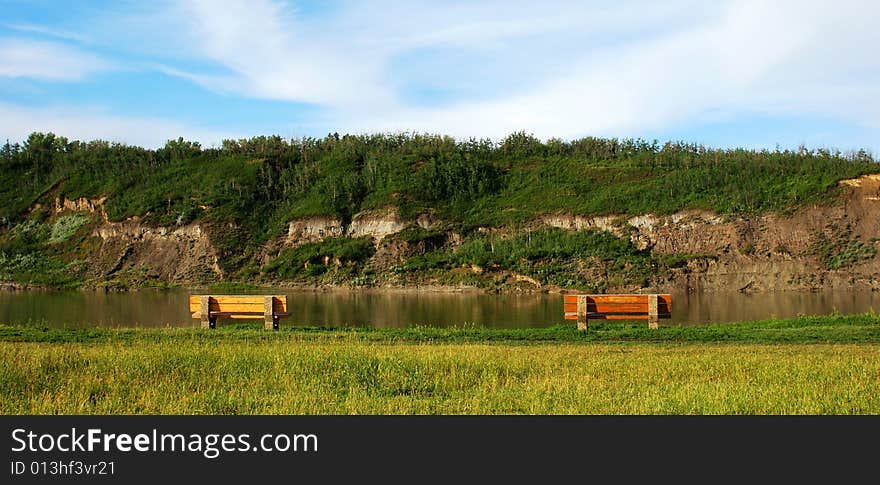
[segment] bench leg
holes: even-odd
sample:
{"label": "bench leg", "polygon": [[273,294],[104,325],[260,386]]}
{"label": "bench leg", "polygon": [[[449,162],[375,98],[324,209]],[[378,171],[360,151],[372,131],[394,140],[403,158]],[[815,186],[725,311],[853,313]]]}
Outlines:
{"label": "bench leg", "polygon": [[577,305],[577,328],[584,331],[588,329],[587,306],[586,296],[578,296]]}
{"label": "bench leg", "polygon": [[658,296],[659,295],[653,294],[648,296],[648,328],[655,329],[659,328]]}
{"label": "bench leg", "polygon": [[200,299],[200,308],[201,324],[201,328],[206,329],[211,329],[215,328],[216,319],[212,319],[210,316],[210,297],[206,296],[202,296]]}
{"label": "bench leg", "polygon": [[273,301],[273,297],[266,297],[264,301],[264,330],[278,330],[277,318],[274,314]]}

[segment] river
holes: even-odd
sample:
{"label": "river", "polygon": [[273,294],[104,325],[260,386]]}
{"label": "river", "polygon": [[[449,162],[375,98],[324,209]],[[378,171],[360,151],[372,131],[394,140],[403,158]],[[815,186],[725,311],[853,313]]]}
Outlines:
{"label": "river", "polygon": [[[281,325],[403,327],[415,325],[446,326],[474,325],[498,328],[541,327],[562,323],[562,294],[488,294],[468,292],[433,292],[381,290],[347,291],[303,291],[275,290],[273,294],[286,294],[292,316],[283,320]],[[198,325],[198,321],[189,317],[188,295],[202,292],[182,290],[144,290],[127,292],[71,291],[32,291],[0,291],[0,323],[22,324],[34,323],[55,327],[189,327]],[[661,322],[666,325],[695,325],[808,315],[844,314],[880,311],[880,292],[823,291],[818,292],[778,292],[754,294],[722,293],[673,294],[673,318]]]}

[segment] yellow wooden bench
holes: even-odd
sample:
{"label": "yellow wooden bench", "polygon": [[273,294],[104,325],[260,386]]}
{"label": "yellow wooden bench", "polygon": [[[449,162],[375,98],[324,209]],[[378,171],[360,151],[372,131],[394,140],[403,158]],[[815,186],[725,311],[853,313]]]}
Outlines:
{"label": "yellow wooden bench", "polygon": [[278,330],[280,318],[289,316],[287,309],[287,297],[283,295],[191,295],[189,299],[189,307],[193,318],[200,319],[202,328],[216,328],[216,321],[221,318],[236,319],[264,319],[264,328]]}
{"label": "yellow wooden bench", "polygon": [[605,295],[577,294],[575,295],[564,295],[564,319],[569,320],[578,320],[578,330],[587,330],[589,319],[622,320],[648,320],[648,328],[658,328],[659,320],[671,318],[672,302],[671,294],[609,294]]}

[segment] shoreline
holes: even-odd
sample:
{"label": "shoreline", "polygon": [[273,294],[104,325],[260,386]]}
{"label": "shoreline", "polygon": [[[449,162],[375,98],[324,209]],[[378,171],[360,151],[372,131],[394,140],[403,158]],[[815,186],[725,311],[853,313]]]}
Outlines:
{"label": "shoreline", "polygon": [[[547,287],[531,289],[519,287],[505,288],[484,288],[466,285],[447,285],[431,284],[412,286],[395,285],[383,286],[359,286],[326,284],[318,285],[299,283],[258,284],[239,282],[220,282],[209,284],[169,284],[161,286],[104,287],[94,286],[81,286],[74,288],[67,288],[10,281],[0,281],[0,292],[42,291],[47,292],[97,292],[118,293],[135,292],[147,290],[160,291],[177,291],[181,290],[202,291],[210,291],[247,292],[261,290],[281,290],[308,293],[379,293],[402,294],[428,293],[463,294],[493,294],[504,295],[527,294],[557,294],[590,293],[574,288]],[[880,288],[872,287],[855,287],[842,289],[832,286],[817,288],[806,288],[788,287],[763,289],[759,291],[744,291],[740,289],[699,289],[691,287],[682,288],[676,285],[652,291],[646,289],[607,291],[600,293],[631,293],[638,294],[661,293],[686,294],[742,294],[753,295],[786,293],[805,294],[832,291],[844,291],[860,293],[879,293]]]}
{"label": "shoreline", "polygon": [[661,325],[658,329],[649,329],[644,322],[592,322],[588,331],[578,331],[575,324],[505,329],[476,326],[434,327],[430,326],[394,327],[342,327],[282,326],[279,331],[264,331],[261,326],[233,323],[210,330],[193,327],[116,328],[98,327],[49,327],[36,324],[14,324],[0,323],[0,342],[39,343],[83,343],[148,342],[188,343],[227,341],[316,341],[438,344],[453,343],[504,344],[571,343],[578,344],[607,343],[645,343],[668,344],[725,343],[800,344],[827,343],[880,343],[880,315],[872,313],[850,315],[811,316],[726,323],[713,323],[696,326]]}

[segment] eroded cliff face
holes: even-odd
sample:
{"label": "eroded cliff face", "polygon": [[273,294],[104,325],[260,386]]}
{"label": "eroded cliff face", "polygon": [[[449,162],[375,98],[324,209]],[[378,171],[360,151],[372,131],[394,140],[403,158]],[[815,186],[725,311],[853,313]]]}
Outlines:
{"label": "eroded cliff face", "polygon": [[[660,284],[670,290],[715,291],[740,291],[807,290],[825,288],[880,290],[880,205],[880,174],[840,182],[842,194],[829,204],[804,207],[789,215],[771,214],[749,218],[721,216],[710,212],[691,210],[668,215],[647,214],[631,217],[608,215],[598,217],[564,214],[546,214],[534,219],[532,227],[555,227],[570,231],[601,230],[631,240],[636,247],[656,253],[696,256],[685,265],[660,276]],[[89,281],[159,281],[185,284],[217,281],[224,277],[204,222],[172,227],[152,227],[136,217],[120,222],[108,222],[102,198],[58,199],[54,202],[54,214],[74,212],[93,214],[94,233],[79,254],[87,255]],[[286,234],[266,244],[258,258],[263,265],[278,255],[284,248],[319,242],[330,237],[370,237],[377,250],[369,263],[378,275],[388,268],[406,261],[409,256],[461,244],[461,236],[453,232],[437,232],[433,239],[410,243],[394,236],[412,224],[429,230],[443,226],[432,214],[423,214],[412,220],[404,219],[394,207],[356,214],[347,226],[339,218],[320,216],[289,221]],[[509,232],[509,228],[484,228],[488,231]]]}
{"label": "eroded cliff face", "polygon": [[767,215],[750,220],[740,219],[725,222],[719,221],[699,223],[687,228],[655,227],[639,232],[652,243],[652,250],[664,253],[689,252],[717,255],[703,270],[691,275],[683,286],[695,289],[735,289],[743,291],[763,291],[780,289],[858,288],[880,290],[880,257],[859,257],[856,248],[880,248],[880,176],[870,175],[859,179],[842,181],[843,196],[831,205],[806,207],[789,216]]}
{"label": "eroded cliff face", "polygon": [[284,241],[284,245],[293,246],[314,242],[319,242],[328,237],[349,237],[353,238],[370,237],[377,246],[382,239],[399,232],[414,222],[425,227],[429,227],[433,220],[427,215],[421,216],[415,221],[407,221],[402,218],[397,210],[392,207],[384,210],[364,212],[355,215],[348,226],[344,227],[341,220],[326,216],[319,216],[298,219],[288,222],[288,232]]}
{"label": "eroded cliff face", "polygon": [[318,242],[328,237],[340,237],[344,235],[344,230],[341,220],[332,217],[320,216],[312,217],[294,220],[288,223],[288,230],[285,242],[288,245],[297,245],[312,242]]}
{"label": "eroded cliff face", "polygon": [[[673,269],[662,283],[671,289],[699,291],[741,291],[806,290],[825,288],[855,288],[880,290],[880,257],[850,257],[851,248],[880,248],[880,175],[868,175],[861,178],[841,181],[841,195],[832,204],[808,206],[788,215],[771,214],[749,218],[723,216],[707,211],[689,210],[669,215],[644,214],[632,217],[609,215],[594,217],[565,214],[546,214],[534,219],[532,227],[555,227],[571,231],[601,230],[629,239],[637,248],[658,253],[696,256],[685,267]],[[310,218],[290,222],[285,246],[319,241],[326,237],[371,237],[377,249],[373,263],[379,269],[404,261],[407,254],[418,249],[392,236],[413,223],[425,228],[436,227],[439,222],[425,214],[412,221],[403,220],[395,209],[357,214],[347,228],[333,218]],[[505,228],[482,228],[486,231],[505,233]],[[446,236],[446,243],[454,245],[455,233]]]}
{"label": "eroded cliff face", "polygon": [[83,212],[94,213],[99,213],[105,222],[108,220],[104,205],[107,197],[105,196],[94,198],[87,198],[83,197],[74,199],[70,199],[66,197],[56,197],[54,201],[54,210],[55,214],[65,211]]}
{"label": "eroded cliff face", "polygon": [[[630,239],[637,247],[661,254],[689,254],[709,257],[689,262],[687,267],[674,271],[668,283],[683,290],[718,290],[769,291],[782,289],[857,288],[880,290],[880,257],[847,260],[846,250],[862,245],[880,248],[880,175],[868,175],[857,179],[841,181],[842,195],[833,204],[805,207],[790,215],[771,214],[753,218],[726,218],[707,211],[686,211],[664,216],[648,214],[627,218],[612,216],[595,217],[548,215],[539,219],[542,224],[571,230],[592,229],[605,230]],[[833,258],[835,251],[840,253],[841,266],[829,269],[827,258]]]}
{"label": "eroded cliff face", "polygon": [[624,235],[624,226],[625,218],[618,216],[598,216],[596,217],[573,215],[551,214],[547,214],[538,218],[538,224],[572,231],[591,230],[602,230],[610,232],[620,236]]}
{"label": "eroded cliff face", "polygon": [[388,236],[399,232],[408,226],[409,222],[403,220],[395,209],[389,209],[384,211],[370,212],[366,212],[360,213],[354,216],[348,230],[347,235],[354,238],[368,236],[375,240],[380,240]]}
{"label": "eroded cliff face", "polygon": [[105,208],[106,196],[91,198],[72,198],[57,196],[51,209],[54,215],[61,216],[72,213],[89,214],[93,216],[91,237],[79,250],[87,259],[86,286],[98,285],[116,280],[124,287],[137,285],[144,282],[191,283],[215,280],[222,276],[214,248],[200,224],[190,224],[177,227],[154,227],[143,223],[140,217],[133,217],[121,222],[109,222]]}
{"label": "eroded cliff face", "polygon": [[101,242],[94,255],[90,272],[93,277],[99,279],[121,278],[139,280],[156,280],[168,282],[194,282],[213,281],[222,276],[216,253],[207,235],[200,224],[190,224],[174,228],[152,227],[142,224],[137,217],[121,222],[107,222],[97,227],[93,234]]}

